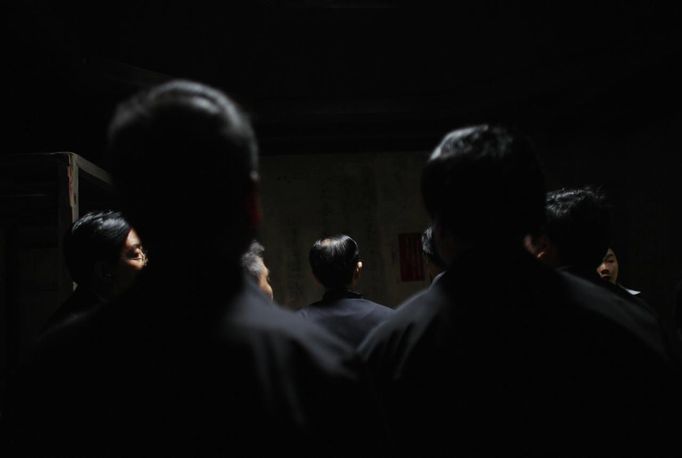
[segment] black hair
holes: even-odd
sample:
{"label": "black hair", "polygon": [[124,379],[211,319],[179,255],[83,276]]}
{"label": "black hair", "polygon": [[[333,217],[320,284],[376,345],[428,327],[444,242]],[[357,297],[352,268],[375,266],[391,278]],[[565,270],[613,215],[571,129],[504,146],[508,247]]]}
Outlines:
{"label": "black hair", "polygon": [[594,270],[601,264],[606,253],[611,244],[611,212],[604,193],[598,189],[588,186],[578,188],[565,188],[547,193],[546,200],[546,214],[547,220],[544,232],[557,250],[560,263],[588,270]]}
{"label": "black hair", "polygon": [[191,81],[172,81],[135,96],[119,106],[109,127],[109,144],[115,185],[120,195],[126,214],[147,245],[167,244],[171,247],[175,245],[177,231],[168,231],[168,215],[192,212],[210,220],[211,224],[198,225],[188,219],[176,223],[204,252],[227,254],[236,262],[253,237],[253,229],[249,224],[246,197],[256,176],[257,164],[257,152],[256,141],[249,121],[233,101],[216,89]]}
{"label": "black hair", "polygon": [[453,131],[446,135],[427,162],[422,175],[421,186],[423,199],[427,210],[433,219],[441,223],[445,229],[463,241],[476,243],[499,244],[520,243],[524,236],[538,230],[544,222],[544,178],[529,140],[523,136],[501,126],[478,125]]}
{"label": "black hair", "polygon": [[81,286],[91,286],[92,275],[96,262],[116,263],[120,256],[131,228],[120,212],[108,210],[87,213],[75,222],[65,236],[63,246],[65,261],[73,280]]}
{"label": "black hair", "polygon": [[427,257],[429,261],[440,269],[445,270],[447,267],[446,263],[444,262],[438,254],[435,245],[435,241],[433,235],[433,230],[431,225],[422,233],[421,239],[422,253]]}
{"label": "black hair", "polygon": [[351,237],[342,234],[320,239],[315,242],[309,252],[309,260],[312,271],[317,280],[328,290],[342,289],[347,287],[352,281],[354,272],[360,257],[359,248],[356,242]]}
{"label": "black hair", "polygon": [[263,254],[265,250],[261,244],[254,240],[249,247],[249,249],[242,255],[241,262],[245,272],[257,281],[258,281],[263,269]]}

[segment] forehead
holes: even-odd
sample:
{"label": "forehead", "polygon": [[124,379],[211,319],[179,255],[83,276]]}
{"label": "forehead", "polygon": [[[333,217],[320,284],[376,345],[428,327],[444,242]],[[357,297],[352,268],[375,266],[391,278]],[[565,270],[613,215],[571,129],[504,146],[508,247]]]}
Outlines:
{"label": "forehead", "polygon": [[138,235],[134,229],[131,229],[127,236],[126,241],[125,243],[126,247],[134,247],[141,244],[140,239]]}

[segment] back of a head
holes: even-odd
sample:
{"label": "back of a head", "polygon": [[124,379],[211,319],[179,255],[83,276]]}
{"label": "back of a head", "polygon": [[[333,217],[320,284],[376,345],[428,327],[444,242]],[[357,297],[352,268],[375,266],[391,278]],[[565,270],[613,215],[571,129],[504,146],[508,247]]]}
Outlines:
{"label": "back of a head", "polygon": [[546,200],[546,212],[547,220],[545,230],[546,235],[556,249],[560,264],[566,266],[571,266],[591,272],[595,270],[601,263],[611,243],[611,219],[610,210],[603,193],[591,187],[584,187],[571,189],[563,189],[547,193]]}
{"label": "back of a head", "polygon": [[323,238],[315,242],[309,252],[309,260],[312,271],[318,281],[328,290],[333,290],[346,288],[351,284],[357,264],[360,259],[358,244],[350,237],[346,235],[336,235],[329,237]]}
{"label": "back of a head", "polygon": [[172,245],[180,238],[189,239],[192,246],[206,248],[213,246],[212,252],[230,256],[235,262],[253,237],[246,197],[252,191],[257,169],[257,149],[254,134],[248,121],[235,104],[220,91],[195,82],[171,81],[134,97],[119,106],[109,128],[109,141],[115,183],[131,222],[152,249]]}
{"label": "back of a head", "polygon": [[131,227],[119,212],[111,211],[89,212],[76,221],[64,237],[64,255],[66,263],[73,280],[80,286],[90,289],[96,262],[102,262],[114,264],[120,256]]}
{"label": "back of a head", "polygon": [[503,127],[481,125],[453,131],[446,135],[429,159],[423,171],[421,186],[425,206],[434,221],[440,224],[456,238],[469,244],[505,246],[520,244],[524,236],[537,230],[544,221],[544,178],[529,140]]}

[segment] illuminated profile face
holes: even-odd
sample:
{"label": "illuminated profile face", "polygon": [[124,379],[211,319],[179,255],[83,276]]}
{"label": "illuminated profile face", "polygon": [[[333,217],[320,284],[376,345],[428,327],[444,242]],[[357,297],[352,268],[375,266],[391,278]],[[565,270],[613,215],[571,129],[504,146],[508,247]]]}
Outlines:
{"label": "illuminated profile face", "polygon": [[262,292],[272,300],[273,300],[273,291],[271,285],[270,286],[269,270],[261,260],[261,267],[259,270],[258,281],[258,285]]}
{"label": "illuminated profile face", "polygon": [[131,287],[140,271],[147,265],[148,259],[141,244],[140,238],[134,229],[131,229],[124,244],[119,258],[117,263],[112,270],[113,288],[113,295],[115,296],[123,293]]}
{"label": "illuminated profile face", "polygon": [[619,266],[617,258],[613,250],[609,248],[605,256],[601,265],[597,269],[597,273],[604,279],[614,284],[618,283],[617,282],[619,270]]}

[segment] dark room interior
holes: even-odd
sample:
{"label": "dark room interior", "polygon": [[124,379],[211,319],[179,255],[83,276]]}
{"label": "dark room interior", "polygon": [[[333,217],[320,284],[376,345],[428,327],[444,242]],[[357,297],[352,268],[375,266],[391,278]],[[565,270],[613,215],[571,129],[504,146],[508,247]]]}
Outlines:
{"label": "dark room interior", "polygon": [[[445,133],[459,127],[483,123],[499,123],[517,128],[532,138],[547,178],[547,190],[586,185],[601,187],[613,208],[614,245],[620,264],[621,284],[640,291],[672,334],[675,289],[682,281],[682,169],[680,91],[680,15],[676,8],[650,2],[579,5],[567,2],[532,4],[466,2],[442,11],[397,1],[303,0],[246,2],[249,8],[232,6],[230,2],[118,2],[114,4],[34,1],[13,2],[5,19],[8,39],[3,56],[5,124],[0,176],[0,358],[3,379],[18,366],[48,315],[69,295],[72,284],[62,265],[60,232],[85,211],[116,205],[108,176],[107,125],[118,103],[136,92],[175,78],[199,81],[223,90],[248,113],[258,137],[263,220],[258,239],[264,246],[276,302],[294,311],[323,295],[308,267],[308,248],[324,234],[348,233],[357,239],[366,268],[358,289],[374,300],[394,308],[429,284],[420,267],[417,276],[405,274],[405,242],[430,225],[419,194],[420,167]],[[491,258],[487,275],[492,284],[504,274]],[[69,194],[76,173],[79,196]],[[187,152],[187,173],[192,173],[193,156]],[[165,161],[160,156],[157,169],[163,174]]]}

